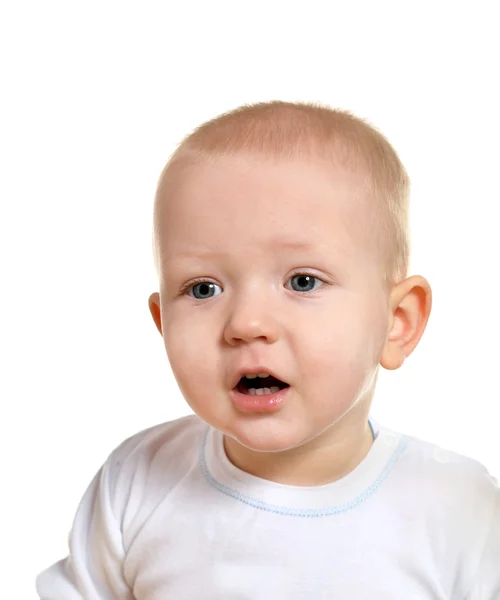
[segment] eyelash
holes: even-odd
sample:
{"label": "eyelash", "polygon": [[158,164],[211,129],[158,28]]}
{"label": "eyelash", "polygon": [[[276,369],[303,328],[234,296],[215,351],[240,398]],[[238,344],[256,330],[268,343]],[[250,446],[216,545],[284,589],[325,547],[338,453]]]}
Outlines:
{"label": "eyelash", "polygon": [[[179,292],[179,296],[189,295],[187,294],[192,288],[198,284],[203,283],[213,283],[212,281],[202,278],[197,278],[182,286]],[[317,280],[323,282],[321,283],[326,284],[326,282],[318,276],[311,273],[299,271],[291,275],[288,281],[297,276],[305,276],[312,277]],[[301,292],[302,295],[309,295],[317,292],[324,286],[319,286],[318,288],[305,292]]]}

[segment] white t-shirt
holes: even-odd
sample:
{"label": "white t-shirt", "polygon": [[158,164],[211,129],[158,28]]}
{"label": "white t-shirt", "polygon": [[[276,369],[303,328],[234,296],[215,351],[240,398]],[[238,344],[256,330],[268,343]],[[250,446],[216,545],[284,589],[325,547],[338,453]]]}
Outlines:
{"label": "white t-shirt", "polygon": [[37,580],[38,595],[44,600],[222,600],[358,600],[500,600],[500,490],[497,482],[479,462],[384,428],[372,421],[377,436],[367,456],[351,473],[334,483],[316,487],[293,487],[263,480],[237,469],[225,456],[222,435],[193,415],[148,429],[123,442],[111,455],[89,487],[79,507],[71,533],[69,557],[42,573]]}

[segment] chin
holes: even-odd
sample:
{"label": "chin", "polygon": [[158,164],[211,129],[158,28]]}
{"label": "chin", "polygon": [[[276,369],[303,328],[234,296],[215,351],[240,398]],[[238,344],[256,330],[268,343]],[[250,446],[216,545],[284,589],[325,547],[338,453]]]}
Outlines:
{"label": "chin", "polygon": [[261,423],[255,423],[253,427],[244,427],[232,428],[225,433],[246,448],[255,452],[269,453],[284,452],[301,446],[316,436],[307,436],[302,432],[285,427],[270,423],[259,422]]}

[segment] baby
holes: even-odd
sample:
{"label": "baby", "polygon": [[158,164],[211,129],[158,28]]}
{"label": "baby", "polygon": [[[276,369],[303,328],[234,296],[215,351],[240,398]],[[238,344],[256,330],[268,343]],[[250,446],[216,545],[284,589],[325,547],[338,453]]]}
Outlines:
{"label": "baby", "polygon": [[419,343],[431,311],[431,288],[423,276],[408,276],[408,176],[394,149],[378,131],[349,113],[315,105],[274,102],[241,107],[202,125],[181,144],[160,176],[154,210],[154,250],[160,289],[149,298],[149,307],[181,392],[195,414],[148,429],[130,438],[113,451],[89,487],[77,511],[70,538],[70,554],[37,577],[37,592],[43,600],[164,600],[169,599],[334,600],[500,600],[500,491],[497,482],[479,462],[385,428],[369,415],[380,365],[387,370],[398,369]]}

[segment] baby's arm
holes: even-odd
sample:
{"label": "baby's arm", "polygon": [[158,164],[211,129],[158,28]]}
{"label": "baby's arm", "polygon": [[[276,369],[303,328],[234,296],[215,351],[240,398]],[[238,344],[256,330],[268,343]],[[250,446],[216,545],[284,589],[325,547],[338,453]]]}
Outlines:
{"label": "baby's arm", "polygon": [[36,584],[38,595],[43,600],[133,600],[133,595],[123,576],[124,551],[120,520],[112,503],[111,492],[112,486],[110,469],[113,462],[109,459],[89,486],[79,506],[70,536],[69,545],[69,556],[51,567],[38,576]]}
{"label": "baby's arm", "polygon": [[496,487],[495,497],[491,523],[481,558],[479,570],[473,588],[466,598],[466,600],[500,600],[500,488]]}

